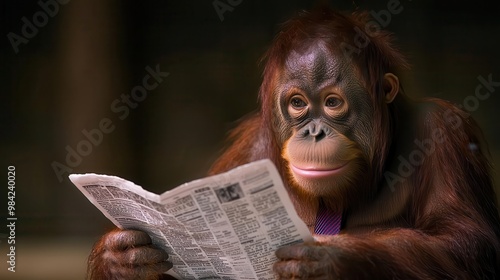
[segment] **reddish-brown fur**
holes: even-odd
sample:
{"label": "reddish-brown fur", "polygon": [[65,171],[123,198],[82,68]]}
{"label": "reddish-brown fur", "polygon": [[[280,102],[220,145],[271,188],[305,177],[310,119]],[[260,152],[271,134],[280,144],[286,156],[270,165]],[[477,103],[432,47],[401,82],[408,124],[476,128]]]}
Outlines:
{"label": "reddish-brown fur", "polygon": [[[356,280],[359,270],[366,270],[366,279],[496,279],[500,277],[499,219],[491,180],[489,164],[480,147],[476,150],[471,150],[468,143],[481,143],[481,134],[477,126],[470,117],[449,103],[438,99],[428,99],[417,102],[410,101],[400,93],[387,112],[381,108],[382,91],[381,78],[385,73],[408,67],[402,56],[390,44],[389,33],[378,32],[377,36],[372,36],[370,45],[358,56],[353,56],[353,62],[357,65],[369,91],[372,95],[373,105],[376,110],[374,127],[378,129],[373,137],[380,140],[371,170],[376,188],[382,182],[385,168],[399,155],[390,153],[391,147],[401,140],[399,134],[411,129],[416,129],[416,139],[430,139],[434,130],[440,129],[444,130],[445,143],[435,145],[436,149],[415,172],[400,185],[402,198],[396,200],[402,210],[397,220],[390,220],[379,223],[378,219],[367,218],[368,223],[346,228],[339,236],[332,236],[326,244],[331,243],[340,248],[339,255],[331,259],[343,257],[349,260],[335,263],[336,273],[331,274]],[[262,107],[260,112],[239,126],[232,136],[234,143],[213,166],[211,173],[218,173],[247,162],[263,158],[271,158],[281,171],[283,178],[287,179],[286,163],[280,156],[281,147],[274,126],[277,121],[272,111],[276,109],[272,92],[289,50],[301,44],[309,28],[308,23],[336,18],[341,26],[335,29],[345,41],[352,44],[352,27],[363,28],[368,19],[366,14],[353,14],[350,18],[334,13],[329,14],[306,16],[288,23],[268,52],[260,94]],[[290,195],[300,215],[302,201],[308,198],[290,189]],[[454,127],[447,119],[459,116],[461,125]],[[384,216],[384,208],[370,209],[374,215]],[[425,109],[408,109],[422,105]],[[339,49],[332,49],[333,53],[339,53]],[[288,179],[287,185],[295,184]]]}
{"label": "reddish-brown fur", "polygon": [[[365,173],[368,180],[367,186],[354,186],[375,193],[367,205],[357,205],[344,209],[343,229],[339,235],[318,237],[318,242],[307,248],[308,256],[326,267],[327,279],[500,279],[500,223],[490,173],[490,167],[481,144],[481,134],[477,126],[467,114],[449,103],[438,99],[411,101],[400,92],[392,104],[384,105],[382,75],[408,66],[405,60],[392,46],[389,33],[380,31],[370,35],[370,43],[357,54],[351,57],[370,96],[375,111],[373,117],[375,132],[374,156]],[[302,15],[286,24],[267,54],[263,80],[260,90],[261,110],[239,125],[231,135],[232,143],[222,156],[214,163],[210,173],[215,174],[258,159],[270,158],[280,171],[299,215],[309,222],[315,218],[307,210],[309,206],[317,207],[317,201],[301,192],[288,174],[286,160],[282,158],[283,137],[278,130],[283,124],[276,114],[277,106],[273,91],[286,59],[292,49],[307,46],[309,38],[319,37],[353,45],[354,27],[364,30],[368,19],[366,12],[346,16],[329,10],[316,13]],[[399,155],[405,157],[416,148],[412,141],[434,139],[440,135],[434,143],[435,148],[411,174],[389,187],[385,183],[387,172],[397,171]],[[95,246],[89,261],[89,269],[102,258],[105,249],[102,241]],[[107,262],[93,268],[97,279],[104,278]],[[283,253],[277,252],[283,266],[291,271],[296,268],[297,263],[288,263],[280,257]],[[332,55],[343,55],[337,44],[330,44]]]}

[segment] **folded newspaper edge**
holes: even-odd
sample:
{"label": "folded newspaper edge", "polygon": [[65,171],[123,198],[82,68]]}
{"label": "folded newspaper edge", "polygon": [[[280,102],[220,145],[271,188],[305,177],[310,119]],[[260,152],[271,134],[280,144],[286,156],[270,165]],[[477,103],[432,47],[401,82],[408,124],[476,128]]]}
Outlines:
{"label": "folded newspaper edge", "polygon": [[127,180],[115,176],[92,174],[72,174],[68,177],[84,195],[111,221],[118,227],[143,230],[151,236],[154,244],[167,251],[174,266],[168,273],[179,279],[273,279],[272,266],[276,259],[274,251],[280,247],[313,240],[307,227],[297,214],[274,164],[269,160],[262,160],[240,166],[225,173],[208,177],[183,184],[160,195],[146,191],[141,187]]}

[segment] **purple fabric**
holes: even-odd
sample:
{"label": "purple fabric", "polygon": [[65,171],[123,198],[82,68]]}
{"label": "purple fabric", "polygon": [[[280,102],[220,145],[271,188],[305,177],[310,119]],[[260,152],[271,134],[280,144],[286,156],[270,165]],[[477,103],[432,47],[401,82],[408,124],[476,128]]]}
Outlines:
{"label": "purple fabric", "polygon": [[315,230],[314,229],[315,234],[324,235],[335,235],[339,233],[341,228],[342,212],[338,213],[333,211],[328,208],[321,202],[320,203],[316,219]]}

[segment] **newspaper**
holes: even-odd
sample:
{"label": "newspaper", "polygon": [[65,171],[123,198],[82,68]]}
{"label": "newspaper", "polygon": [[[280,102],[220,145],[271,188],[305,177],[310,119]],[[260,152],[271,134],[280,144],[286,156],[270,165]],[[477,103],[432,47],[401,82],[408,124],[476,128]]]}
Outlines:
{"label": "newspaper", "polygon": [[275,279],[271,268],[276,259],[274,252],[280,247],[313,240],[308,228],[296,213],[278,172],[270,160],[263,160],[238,167],[228,172],[187,183],[160,195],[149,192],[129,181],[113,176],[90,174],[71,174],[70,179],[87,198],[110,220],[117,226],[124,229],[131,228],[145,231],[152,237],[153,243],[168,252],[173,268],[167,272],[178,279]]}

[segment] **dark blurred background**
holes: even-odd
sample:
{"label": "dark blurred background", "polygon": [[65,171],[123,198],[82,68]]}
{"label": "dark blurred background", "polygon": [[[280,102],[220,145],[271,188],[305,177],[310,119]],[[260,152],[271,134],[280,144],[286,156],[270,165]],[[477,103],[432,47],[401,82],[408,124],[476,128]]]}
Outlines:
{"label": "dark blurred background", "polygon": [[[243,0],[219,16],[213,4],[228,5],[227,0],[181,1],[139,1],[63,0],[19,1],[1,1],[0,86],[1,176],[5,186],[8,165],[16,166],[16,234],[17,273],[7,273],[6,221],[7,189],[2,187],[0,246],[0,278],[19,279],[83,279],[86,258],[94,241],[113,225],[66,179],[69,173],[93,172],[116,175],[131,180],[151,191],[159,193],[185,182],[202,177],[223,148],[228,131],[236,125],[238,119],[257,109],[257,92],[261,79],[261,66],[258,61],[270,43],[280,24],[300,10],[313,7],[316,1],[257,1]],[[480,76],[500,82],[500,25],[498,1],[418,1],[400,0],[402,12],[392,15],[387,28],[395,33],[400,47],[408,56],[413,66],[411,71],[399,74],[408,95],[415,97],[432,96],[447,99],[459,104],[472,101]],[[494,167],[500,165],[500,137],[498,115],[500,86],[487,99],[465,104],[482,127],[489,146]],[[129,95],[134,87],[141,84],[148,67],[170,73],[160,84],[125,114],[121,95]],[[377,12],[386,9],[390,0],[372,1],[331,1],[333,7],[343,10],[365,9]],[[114,128],[87,152],[80,144],[87,139],[83,132],[99,129],[99,123],[106,118],[110,120]],[[68,164],[66,158],[69,149],[77,150],[79,146],[88,154]],[[60,179],[53,167],[58,166]],[[497,171],[494,178],[500,182]]]}

